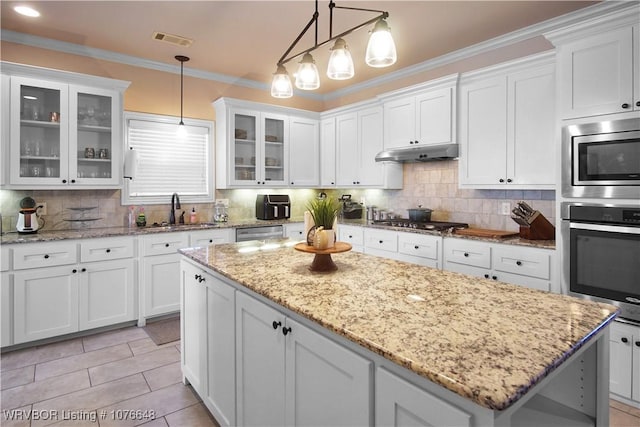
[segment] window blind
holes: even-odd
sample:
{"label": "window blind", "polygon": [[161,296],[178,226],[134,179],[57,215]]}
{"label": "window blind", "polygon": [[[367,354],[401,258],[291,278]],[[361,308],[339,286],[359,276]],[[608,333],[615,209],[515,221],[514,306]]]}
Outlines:
{"label": "window blind", "polygon": [[178,193],[182,202],[213,202],[212,146],[213,123],[199,120],[185,119],[186,136],[179,137],[177,131],[179,118],[136,113],[127,113],[125,117],[126,149],[133,149],[136,153],[137,162],[135,175],[132,180],[125,180],[127,202],[122,204],[135,204],[166,203],[174,192]]}

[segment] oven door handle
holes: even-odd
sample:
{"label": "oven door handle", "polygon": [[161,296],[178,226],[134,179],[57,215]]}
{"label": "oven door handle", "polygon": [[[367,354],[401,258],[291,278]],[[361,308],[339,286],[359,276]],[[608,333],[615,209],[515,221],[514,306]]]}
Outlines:
{"label": "oven door handle", "polygon": [[598,224],[576,223],[570,223],[569,227],[572,229],[588,230],[619,233],[632,234],[636,234],[640,235],[640,227],[619,226],[615,226]]}

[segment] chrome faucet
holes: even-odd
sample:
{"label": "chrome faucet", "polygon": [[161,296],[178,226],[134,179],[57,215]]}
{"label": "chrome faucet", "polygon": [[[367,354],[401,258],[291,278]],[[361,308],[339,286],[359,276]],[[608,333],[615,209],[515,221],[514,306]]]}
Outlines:
{"label": "chrome faucet", "polygon": [[176,209],[181,209],[181,207],[179,197],[177,193],[173,193],[171,200],[171,207],[169,219],[169,224],[174,224],[176,223],[175,212]]}

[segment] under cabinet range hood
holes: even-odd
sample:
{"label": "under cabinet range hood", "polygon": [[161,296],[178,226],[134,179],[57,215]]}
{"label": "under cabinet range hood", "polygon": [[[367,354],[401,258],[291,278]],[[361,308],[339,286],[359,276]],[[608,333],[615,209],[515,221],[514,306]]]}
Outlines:
{"label": "under cabinet range hood", "polygon": [[444,144],[424,145],[411,147],[395,148],[383,151],[377,154],[375,158],[375,162],[397,162],[401,163],[434,161],[439,160],[450,160],[458,157],[458,144],[453,143]]}

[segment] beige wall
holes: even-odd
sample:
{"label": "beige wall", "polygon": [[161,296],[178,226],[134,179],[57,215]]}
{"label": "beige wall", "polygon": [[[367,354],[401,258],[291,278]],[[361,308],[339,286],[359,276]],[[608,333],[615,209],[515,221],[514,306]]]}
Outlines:
{"label": "beige wall", "polygon": [[[404,189],[393,191],[347,189],[325,191],[332,197],[350,193],[355,200],[365,199],[367,203],[390,209],[402,216],[407,216],[406,209],[420,204],[435,210],[433,219],[467,222],[476,227],[517,230],[516,224],[506,216],[497,214],[500,202],[507,201],[513,206],[517,200],[526,200],[553,222],[555,193],[551,191],[499,191],[461,190],[457,188],[457,161],[404,165]],[[550,49],[549,43],[542,36],[418,74],[325,102],[296,97],[286,100],[276,100],[267,92],[185,76],[184,116],[215,121],[215,112],[210,103],[221,96],[242,99],[316,111],[321,111],[368,99],[376,95],[457,72],[463,72]],[[124,104],[125,110],[180,116],[180,83],[177,75],[153,70],[26,46],[2,41],[0,51],[2,60],[130,81],[131,85],[125,93]],[[71,227],[69,207],[81,207],[96,206],[95,214],[100,220],[82,225],[96,227],[126,225],[128,206],[120,206],[120,190],[29,191],[1,190],[0,195],[0,209],[4,231],[15,229],[20,199],[28,195],[47,204],[46,229],[62,229]],[[320,189],[296,190],[261,190],[216,190],[216,198],[229,198],[231,205],[229,212],[232,219],[252,218],[254,214],[255,194],[267,192],[284,193],[291,195],[293,216],[301,217],[306,204]],[[144,206],[149,223],[167,221],[169,198],[166,205]],[[201,221],[212,221],[213,204],[194,205]],[[192,206],[184,204],[183,208],[188,214]]]}

